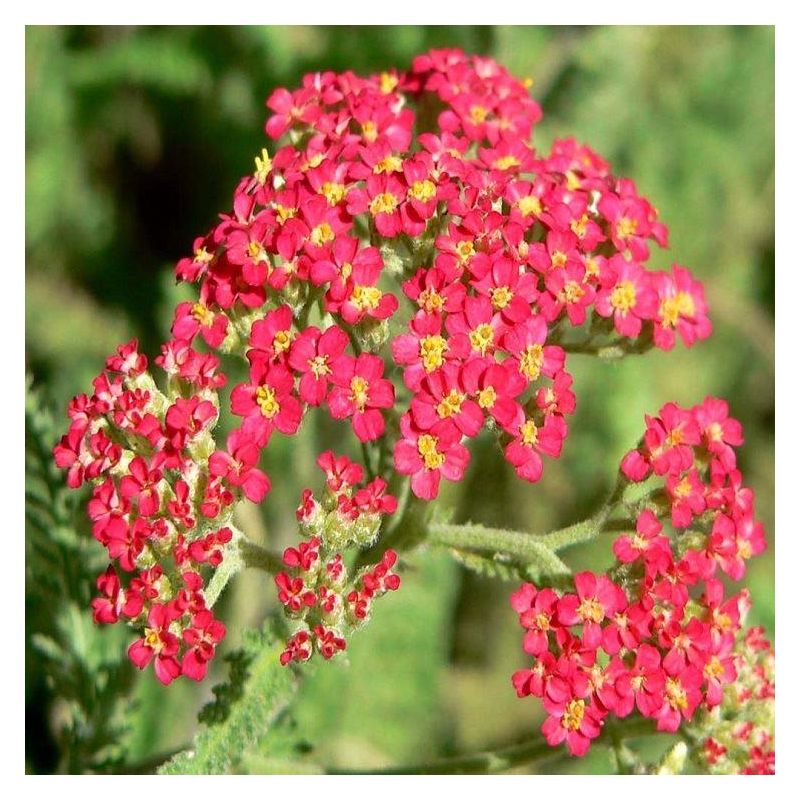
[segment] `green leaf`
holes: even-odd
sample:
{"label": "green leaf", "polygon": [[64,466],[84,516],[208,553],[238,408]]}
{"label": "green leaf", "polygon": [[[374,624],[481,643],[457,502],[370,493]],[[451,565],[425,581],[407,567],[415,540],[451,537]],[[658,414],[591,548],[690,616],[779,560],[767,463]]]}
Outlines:
{"label": "green leaf", "polygon": [[195,737],[193,746],[172,758],[159,769],[159,774],[225,774],[235,770],[248,750],[265,736],[287,707],[297,687],[293,672],[280,664],[279,658],[283,647],[267,629],[261,633],[247,633],[242,653],[231,658],[231,678],[229,683],[214,688],[215,700],[203,709],[200,719],[208,724]]}

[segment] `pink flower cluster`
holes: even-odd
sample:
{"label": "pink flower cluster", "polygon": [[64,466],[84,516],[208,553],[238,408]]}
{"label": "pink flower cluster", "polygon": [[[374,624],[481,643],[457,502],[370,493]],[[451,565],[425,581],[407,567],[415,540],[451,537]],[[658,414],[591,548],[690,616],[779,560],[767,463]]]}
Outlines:
{"label": "pink flower cluster", "polygon": [[393,571],[398,555],[392,550],[386,550],[378,564],[360,570],[354,579],[350,579],[341,551],[350,545],[366,546],[374,541],[383,517],[396,511],[397,500],[386,492],[386,483],[380,477],[360,487],[364,479],[363,467],[344,456],[336,456],[328,450],[316,461],[327,477],[323,500],[318,502],[309,488],[304,491],[297,515],[302,531],[310,538],[284,551],[283,563],[288,568],[275,576],[279,600],[295,628],[280,659],[282,664],[308,660],[315,650],[327,660],[346,648],[346,637],[368,619],[373,601],[389,591],[398,590],[401,578]]}
{"label": "pink flower cluster", "polygon": [[[307,75],[296,92],[278,89],[268,99],[267,135],[284,142],[271,157],[265,150],[234,191],[233,210],[176,266],[179,279],[200,282],[200,302],[179,306],[172,333],[188,342],[200,334],[212,348],[250,347],[251,381],[235,389],[236,412],[247,416],[261,435],[273,426],[258,417],[275,414],[274,427],[291,434],[302,416],[283,366],[300,376],[299,399],[311,406],[326,403],[334,418],[350,418],[361,441],[378,439],[386,428],[381,412],[395,401],[379,356],[363,354],[339,364],[348,340],[338,328],[302,330],[293,345],[290,314],[316,301],[348,332],[377,349],[387,337],[384,322],[399,310],[397,297],[382,287],[387,270],[405,279],[401,286],[414,311],[406,331],[392,341],[392,354],[413,397],[401,423],[402,439],[395,452],[396,469],[410,476],[414,494],[429,501],[437,496],[440,479],[460,480],[470,457],[462,442],[487,426],[501,437],[506,456],[520,477],[535,482],[542,473],[542,456],[559,456],[575,401],[562,347],[549,343],[568,327],[582,325],[593,308],[608,333],[633,339],[642,336],[668,350],[678,334],[688,346],[711,333],[702,286],[678,265],[669,273],[646,270],[650,241],[665,247],[668,231],[631,180],[614,177],[602,157],[571,140],[557,141],[549,155],[537,154],[529,140],[542,112],[525,85],[492,60],[443,49],[415,58],[408,73],[389,72],[367,78],[330,72]],[[431,129],[421,129],[422,118],[431,120]],[[263,309],[278,306],[263,321]]]}
{"label": "pink flower cluster", "polygon": [[[665,404],[656,418],[646,417],[646,429],[641,446],[624,457],[621,467],[623,473],[630,481],[641,482],[652,474],[663,486],[659,491],[660,508],[669,514],[672,525],[677,529],[690,529],[687,541],[693,532],[700,537],[684,554],[680,569],[704,579],[713,577],[718,566],[728,577],[738,581],[744,577],[747,560],[765,550],[764,527],[754,519],[752,490],[743,485],[741,472],[737,468],[734,448],[743,442],[741,424],[729,416],[727,402],[716,398],[707,398],[703,403],[690,409],[683,409],[673,403]],[[619,560],[630,561],[634,554],[626,539],[614,546]]]}
{"label": "pink flower cluster", "polygon": [[749,628],[737,644],[734,656],[737,678],[720,706],[705,714],[688,733],[703,740],[699,761],[711,773],[775,774],[774,727],[775,699],[774,650],[764,635],[764,628]]}
{"label": "pink flower cluster", "polygon": [[94,536],[106,548],[112,563],[96,580],[100,595],[92,601],[95,622],[114,623],[122,619],[143,633],[128,649],[132,662],[141,669],[153,661],[157,678],[166,685],[181,674],[201,681],[226,628],[206,607],[203,590],[208,576],[222,561],[224,548],[233,536],[226,524],[230,507],[242,493],[262,485],[266,479],[241,449],[232,448],[236,457],[215,451],[211,432],[219,417],[216,390],[225,380],[217,373],[218,359],[212,355],[200,355],[187,345],[167,348],[157,362],[169,373],[170,393],[162,394],[147,370],[147,361],[133,340],[108,359],[105,371],[95,379],[93,396],[79,395],[69,403],[70,429],[53,450],[56,464],[67,471],[67,483],[75,489],[87,481],[93,488],[88,510]]}
{"label": "pink flower cluster", "polygon": [[[753,520],[752,492],[742,486],[733,447],[742,443],[741,430],[723,402],[710,398],[691,410],[668,404],[655,419],[648,417],[644,445],[624,458],[623,473],[642,480],[649,470],[667,478],[667,492],[658,489],[641,500],[634,531],[619,536],[613,545],[618,564],[607,576],[585,571],[575,576],[575,591],[564,593],[526,583],[512,595],[511,603],[525,632],[523,649],[535,659],[533,667],[516,672],[512,680],[519,696],[532,695],[540,697],[549,716],[541,729],[552,746],[565,741],[572,755],[584,755],[609,714],[624,718],[634,711],[655,721],[658,730],[674,732],[700,708],[714,708],[722,703],[724,687],[738,678],[734,644],[750,601],[746,590],[727,598],[716,567],[735,580],[743,578],[746,560],[765,548],[762,526]],[[660,517],[669,518],[679,535],[667,535]]]}
{"label": "pink flower cluster", "polygon": [[[591,319],[592,336],[670,349],[678,335],[688,346],[711,332],[702,286],[679,265],[664,273],[646,269],[651,243],[666,246],[667,229],[631,180],[615,177],[602,157],[572,140],[557,140],[549,154],[536,153],[531,134],[542,113],[527,87],[492,60],[442,49],[414,59],[410,69],[362,78],[350,72],[308,74],[297,91],[276,90],[267,101],[266,134],[277,143],[271,156],[265,148],[234,191],[231,210],[176,264],[177,279],[198,284],[197,299],[176,306],[171,334],[156,362],[168,375],[164,392],[158,389],[135,342],[122,347],[95,383],[92,398],[80,394],[70,405],[71,428],[54,452],[70,486],[94,485],[89,509],[95,535],[117,564],[99,580],[94,614],[99,621],[127,620],[145,632],[130,654],[139,667],[155,659],[158,677],[166,682],[182,672],[198,679],[224,631],[204,606],[203,588],[230,543],[233,504],[243,498],[259,504],[271,489],[270,479],[259,465],[274,432],[296,435],[309,408],[325,407],[332,418],[346,422],[382,466],[393,451],[395,471],[409,477],[412,494],[429,501],[437,497],[441,479],[460,481],[469,463],[468,441],[485,428],[498,437],[508,461],[525,481],[539,481],[545,456],[559,457],[576,400],[566,362],[570,331]],[[311,516],[300,521],[307,528],[320,507],[327,528],[320,533],[319,569],[347,547],[375,540],[381,518],[395,508],[382,478],[356,490],[352,479],[321,504],[307,495]],[[247,379],[231,388],[230,409],[241,420],[219,448],[211,435],[220,407],[217,392],[226,382],[217,355],[198,346],[246,359]],[[322,614],[322,577],[283,572],[281,592],[302,580],[305,614]],[[302,648],[331,653],[342,637],[322,616],[300,636]],[[352,583],[358,609],[370,607],[367,572]],[[732,535],[720,529],[725,553]],[[653,454],[647,450],[637,462],[638,470]],[[693,494],[680,509],[698,507]]]}

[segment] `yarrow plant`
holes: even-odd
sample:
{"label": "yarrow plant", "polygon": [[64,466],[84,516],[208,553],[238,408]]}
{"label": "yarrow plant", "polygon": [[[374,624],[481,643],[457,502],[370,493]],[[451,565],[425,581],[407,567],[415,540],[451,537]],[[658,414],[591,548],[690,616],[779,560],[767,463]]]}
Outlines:
{"label": "yarrow plant", "polygon": [[[773,681],[760,634],[742,633],[749,598],[745,589],[727,597],[719,573],[737,582],[766,543],[734,456],[743,434],[723,400],[710,398],[688,410],[670,402],[649,419],[641,443],[625,457],[609,503],[584,523],[543,536],[440,523],[430,513],[444,481],[460,482],[470,467],[470,442],[480,435],[493,437],[518,478],[535,484],[564,447],[576,401],[567,355],[581,353],[608,359],[699,342],[711,334],[703,286],[680,264],[665,272],[647,267],[652,247],[667,247],[668,229],[632,180],[615,176],[602,156],[572,139],[557,140],[548,154],[536,151],[531,140],[541,112],[528,87],[491,59],[441,49],[415,58],[410,69],[366,77],[328,72],[307,75],[297,90],[278,89],[267,99],[266,145],[233,193],[231,208],[176,266],[177,280],[196,286],[195,299],[176,306],[171,333],[154,363],[163,376],[157,381],[135,340],[119,347],[87,393],[69,403],[70,428],[53,451],[70,487],[91,486],[88,510],[94,536],[107,550],[111,564],[97,579],[94,621],[127,624],[137,633],[127,652],[140,670],[152,664],[158,681],[202,680],[227,629],[211,610],[229,578],[244,565],[270,572],[288,628],[281,664],[336,657],[369,619],[375,600],[400,588],[403,552],[426,542],[506,565],[506,577],[538,574],[511,595],[532,664],[512,677],[517,694],[540,697],[548,716],[541,730],[548,743],[582,756],[611,718],[646,717],[661,731],[684,731],[710,768],[769,772],[773,767],[770,725],[754,698],[772,697]],[[249,540],[233,521],[238,502],[267,503],[272,481],[263,467],[274,435],[293,437],[312,413],[329,415],[360,446],[360,463],[327,450],[316,460],[326,479],[321,495],[305,488],[296,512],[300,541],[278,557]],[[556,550],[616,530],[612,570],[569,575]],[[229,388],[222,361],[239,359],[247,379]],[[223,402],[237,422],[231,431],[215,433]]]}

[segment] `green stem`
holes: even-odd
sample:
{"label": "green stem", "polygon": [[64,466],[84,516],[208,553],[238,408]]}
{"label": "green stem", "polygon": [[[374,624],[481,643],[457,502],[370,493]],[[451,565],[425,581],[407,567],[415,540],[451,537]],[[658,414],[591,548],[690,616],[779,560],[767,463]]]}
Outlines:
{"label": "green stem", "polygon": [[281,571],[284,567],[281,556],[274,553],[248,539],[244,538],[238,542],[240,556],[243,566],[256,568],[274,575]]}
{"label": "green stem", "polygon": [[[424,763],[398,766],[375,770],[340,770],[332,767],[326,771],[330,774],[481,774],[505,772],[514,768],[544,761],[563,756],[563,749],[549,746],[543,736],[537,735],[534,739],[507,747],[436,760]],[[656,733],[652,720],[638,717],[621,723],[613,728],[613,735],[618,740]],[[612,743],[611,735],[605,730],[596,742],[608,745]]]}

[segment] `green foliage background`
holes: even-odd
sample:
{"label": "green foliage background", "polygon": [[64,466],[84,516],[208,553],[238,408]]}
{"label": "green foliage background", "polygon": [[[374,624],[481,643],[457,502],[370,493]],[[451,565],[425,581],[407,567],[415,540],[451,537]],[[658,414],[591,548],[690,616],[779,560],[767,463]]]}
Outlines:
{"label": "green foliage background", "polygon": [[[198,687],[182,681],[167,690],[124,663],[125,634],[94,628],[87,608],[100,547],[86,540],[86,525],[47,464],[47,452],[65,425],[66,401],[87,388],[114,346],[136,335],[151,356],[168,334],[171,309],[183,295],[172,283],[171,266],[229,205],[232,188],[265,143],[263,101],[277,85],[295,86],[304,72],[325,69],[370,72],[408,65],[413,55],[432,47],[454,46],[494,56],[520,76],[530,75],[546,116],[535,134],[539,148],[569,134],[588,142],[654,201],[671,230],[671,250],[654,254],[656,265],[687,264],[705,281],[716,332],[693,351],[657,352],[608,365],[572,356],[579,406],[564,453],[536,487],[519,482],[489,442],[478,442],[467,479],[443,496],[460,520],[543,531],[584,517],[611,485],[620,456],[638,439],[644,416],[670,399],[689,405],[711,393],[725,396],[747,431],[741,461],[770,537],[770,549],[749,572],[754,604],[750,622],[774,629],[774,574],[774,32],[772,28],[542,28],[514,27],[76,28],[32,27],[26,31],[26,353],[35,392],[28,397],[26,420],[26,769],[32,772],[153,769],[170,754],[187,746],[197,730],[196,711],[211,699],[210,686],[227,674],[221,657],[210,680]],[[401,592],[380,604],[372,624],[352,642],[348,661],[312,668],[289,709],[268,717],[277,727],[266,737],[250,736],[247,750],[224,762],[223,768],[257,772],[381,767],[505,744],[535,734],[540,722],[535,702],[516,699],[509,675],[524,663],[514,616],[508,609],[509,584],[469,573],[440,553],[411,557]],[[315,481],[312,453],[322,445],[350,446],[335,439],[339,432],[319,421],[296,443],[276,442],[265,460],[275,488],[262,509],[252,509],[241,522],[252,535],[278,548],[292,540],[298,481]],[[260,626],[273,601],[269,579],[244,573],[224,596],[222,614],[231,631],[225,649],[253,686],[270,687],[281,681],[250,652],[259,638],[242,631]],[[549,771],[608,771],[608,754],[600,747],[580,762],[557,757],[539,768]],[[609,541],[567,553],[571,566],[600,568],[611,561]],[[222,724],[247,729],[268,712],[246,707]]]}

